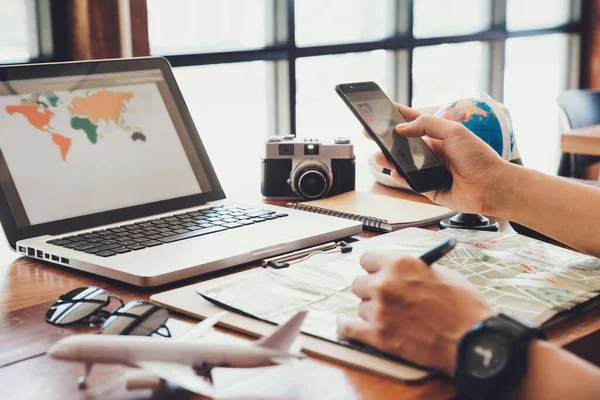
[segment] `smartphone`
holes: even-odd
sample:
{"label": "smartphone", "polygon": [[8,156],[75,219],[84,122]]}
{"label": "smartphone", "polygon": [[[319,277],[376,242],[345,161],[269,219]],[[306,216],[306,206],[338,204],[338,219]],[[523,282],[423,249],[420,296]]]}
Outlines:
{"label": "smartphone", "polygon": [[406,181],[413,190],[420,193],[442,188],[449,188],[452,184],[452,177],[450,173],[420,137],[405,137],[396,133],[394,129],[395,125],[408,122],[379,86],[373,82],[344,83],[336,86],[336,91],[380,148],[387,158],[394,166],[397,171]]}

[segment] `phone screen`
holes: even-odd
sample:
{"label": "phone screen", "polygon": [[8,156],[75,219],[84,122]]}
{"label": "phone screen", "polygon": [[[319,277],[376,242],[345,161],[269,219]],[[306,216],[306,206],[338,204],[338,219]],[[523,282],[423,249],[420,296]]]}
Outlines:
{"label": "phone screen", "polygon": [[418,137],[405,137],[395,133],[394,127],[398,124],[407,122],[382,90],[370,90],[345,93],[344,94],[365,122],[401,167],[407,173],[438,167],[442,165],[422,139]]}

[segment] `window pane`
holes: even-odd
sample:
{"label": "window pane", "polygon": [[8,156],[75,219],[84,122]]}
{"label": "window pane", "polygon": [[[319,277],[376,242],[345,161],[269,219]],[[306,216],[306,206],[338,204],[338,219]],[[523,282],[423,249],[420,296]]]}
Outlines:
{"label": "window pane", "polygon": [[472,33],[484,30],[490,28],[491,18],[491,0],[414,0],[414,36],[418,38],[440,36],[460,35]]}
{"label": "window pane", "polygon": [[27,61],[31,58],[37,56],[37,36],[35,36],[33,27],[34,15],[34,2],[30,0],[22,0],[18,1],[10,0],[0,0],[0,8],[2,11],[0,14],[0,62],[20,62]]}
{"label": "window pane", "polygon": [[345,136],[351,138],[354,142],[358,160],[362,157],[358,154],[369,154],[373,149],[362,135],[362,127],[334,90],[336,84],[365,81],[376,81],[391,98],[393,94],[393,85],[391,81],[392,63],[393,54],[380,50],[371,52],[303,58],[297,59],[297,137],[313,137],[330,141],[337,136]]}
{"label": "window pane", "polygon": [[271,36],[268,27],[272,26],[272,16],[267,14],[267,6],[270,0],[168,0],[148,0],[148,22],[150,49],[152,54],[166,54],[208,52],[264,47]]}
{"label": "window pane", "polygon": [[372,0],[300,0],[295,2],[295,28],[296,42],[298,46],[305,46],[338,43],[346,43],[364,41],[372,41],[381,39],[392,34],[393,21],[392,0],[378,0],[376,6]]}
{"label": "window pane", "polygon": [[413,56],[413,106],[417,107],[432,106],[440,106],[462,96],[471,95],[475,89],[487,90],[487,45],[479,41],[459,44],[447,44],[415,48]]}
{"label": "window pane", "polygon": [[571,1],[567,0],[508,0],[507,7],[507,30],[520,30],[544,28],[556,26],[568,23],[570,20]]}
{"label": "window pane", "polygon": [[226,193],[230,196],[237,193],[243,195],[246,188],[243,183],[248,182],[254,185],[251,190],[260,193],[256,182],[260,182],[260,156],[263,151],[266,137],[270,134],[269,129],[270,107],[267,89],[268,70],[270,66],[268,62],[258,62],[175,68],[175,75],[209,156]]}
{"label": "window pane", "polygon": [[555,100],[559,93],[566,89],[569,53],[569,35],[558,34],[536,37],[509,39],[506,44],[505,90],[505,103],[511,113],[515,137],[525,166],[556,175],[560,156],[559,135],[559,120],[558,107]]}

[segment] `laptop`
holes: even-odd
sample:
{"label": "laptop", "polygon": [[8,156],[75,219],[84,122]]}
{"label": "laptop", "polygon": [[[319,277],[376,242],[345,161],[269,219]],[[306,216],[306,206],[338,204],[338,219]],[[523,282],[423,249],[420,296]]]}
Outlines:
{"label": "laptop", "polygon": [[361,231],[360,222],[261,204],[244,204],[226,198],[167,61],[162,58],[147,58],[0,67],[0,220],[10,247],[24,256],[99,275],[139,286],[155,286],[353,235]]}

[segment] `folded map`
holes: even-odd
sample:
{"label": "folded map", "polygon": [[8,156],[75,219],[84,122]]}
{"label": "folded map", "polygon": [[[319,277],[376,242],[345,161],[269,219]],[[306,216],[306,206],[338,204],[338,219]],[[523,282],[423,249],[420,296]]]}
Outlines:
{"label": "folded map", "polygon": [[458,242],[456,248],[436,263],[460,273],[481,292],[496,310],[536,324],[542,324],[558,313],[597,296],[600,290],[600,263],[598,259],[555,246],[514,233],[483,232],[460,230],[447,230],[436,232],[415,228],[409,228],[352,244],[353,252],[346,254],[320,254],[284,269],[258,268],[203,282],[197,288],[197,293],[242,312],[275,323],[284,322],[297,311],[305,309],[310,311],[303,327],[303,332],[331,341],[346,344],[337,334],[337,315],[356,316],[359,299],[351,293],[350,287],[355,277],[365,274],[359,263],[361,255],[370,249],[380,249],[409,255],[418,256],[450,235],[456,235]]}

